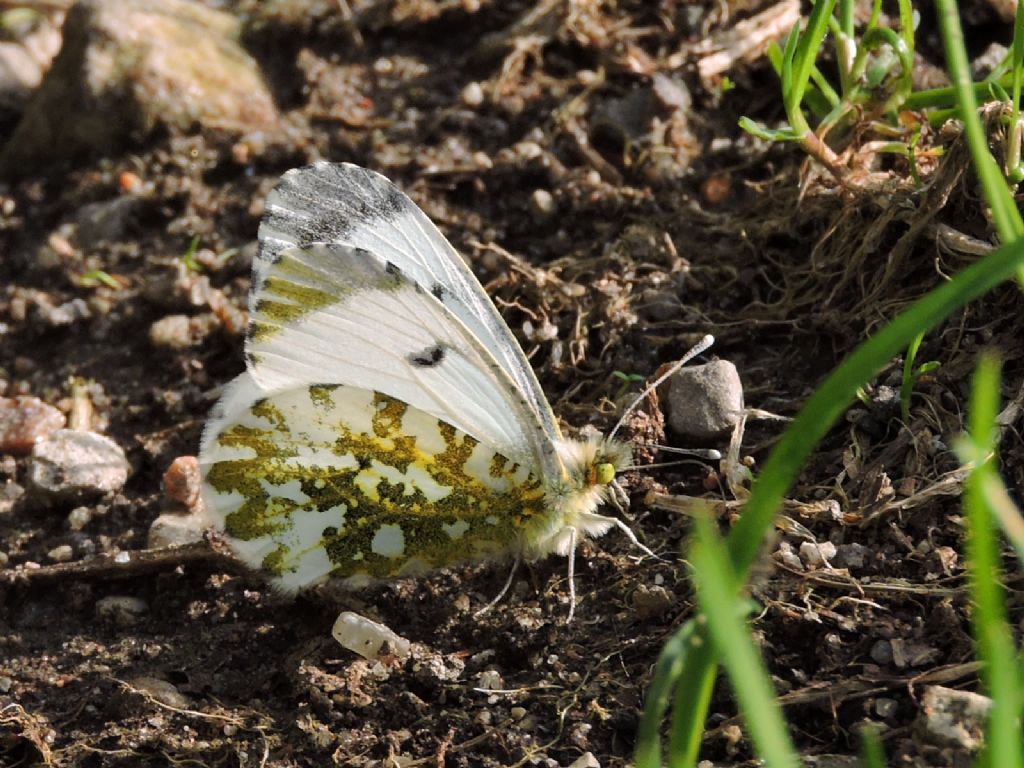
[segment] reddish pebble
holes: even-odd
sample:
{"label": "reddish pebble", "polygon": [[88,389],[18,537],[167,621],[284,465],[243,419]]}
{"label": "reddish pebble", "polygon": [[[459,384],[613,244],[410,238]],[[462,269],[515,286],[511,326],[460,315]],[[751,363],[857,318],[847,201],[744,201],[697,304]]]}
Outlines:
{"label": "reddish pebble", "polygon": [[66,421],[64,413],[34,397],[21,396],[13,398],[0,398],[0,453],[8,453],[22,455],[28,454],[39,439],[64,426]]}
{"label": "reddish pebble", "polygon": [[704,181],[702,185],[702,194],[706,202],[712,205],[719,205],[727,201],[731,197],[732,187],[730,175],[722,173],[713,175]]}
{"label": "reddish pebble", "polygon": [[119,177],[119,184],[123,192],[132,193],[138,191],[142,185],[142,181],[140,177],[131,171],[123,171]]}
{"label": "reddish pebble", "polygon": [[201,478],[198,461],[195,456],[183,456],[175,459],[164,475],[164,485],[166,496],[192,510],[197,504],[200,496]]}

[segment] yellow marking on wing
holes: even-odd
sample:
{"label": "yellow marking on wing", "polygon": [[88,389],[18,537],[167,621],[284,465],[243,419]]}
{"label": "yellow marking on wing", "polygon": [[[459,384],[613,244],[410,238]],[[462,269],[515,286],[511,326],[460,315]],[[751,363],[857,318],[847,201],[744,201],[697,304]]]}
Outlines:
{"label": "yellow marking on wing", "polygon": [[[279,575],[301,569],[304,558],[322,549],[338,575],[395,576],[419,562],[435,567],[492,556],[518,548],[522,527],[545,512],[545,493],[538,478],[450,425],[387,395],[341,386],[295,390],[274,395],[254,405],[237,423],[226,426],[216,438],[217,445],[235,449],[225,461],[214,461],[207,473],[207,482],[224,500],[225,532],[242,541],[270,540],[263,566]],[[400,553],[393,534],[379,533],[397,530],[402,534]]]}

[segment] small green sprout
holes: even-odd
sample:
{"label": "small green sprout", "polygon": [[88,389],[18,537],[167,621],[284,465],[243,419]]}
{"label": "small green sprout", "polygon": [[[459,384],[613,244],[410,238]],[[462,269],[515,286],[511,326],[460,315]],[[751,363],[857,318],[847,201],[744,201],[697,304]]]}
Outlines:
{"label": "small green sprout", "polygon": [[102,270],[97,269],[83,274],[79,279],[80,284],[84,287],[94,288],[103,285],[115,290],[119,290],[124,287],[121,281]]}
{"label": "small green sprout", "polygon": [[182,261],[187,269],[194,272],[199,272],[203,271],[203,266],[197,261],[196,256],[199,248],[200,240],[200,235],[195,235],[192,239],[187,249],[182,257]]}
{"label": "small green sprout", "polygon": [[622,397],[633,383],[643,383],[646,379],[643,375],[635,374],[628,374],[617,370],[612,372],[612,376],[620,380],[622,384],[615,398]]}
{"label": "small green sprout", "polygon": [[901,406],[901,416],[904,424],[909,424],[910,418],[910,406],[913,389],[920,378],[938,369],[941,364],[937,361],[928,361],[915,368],[914,365],[924,334],[922,333],[916,336],[908,347],[904,362],[900,396]]}

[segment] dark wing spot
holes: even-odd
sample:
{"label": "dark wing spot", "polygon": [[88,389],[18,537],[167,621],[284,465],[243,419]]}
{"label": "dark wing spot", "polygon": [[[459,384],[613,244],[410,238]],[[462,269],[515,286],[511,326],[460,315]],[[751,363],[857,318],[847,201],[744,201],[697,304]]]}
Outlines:
{"label": "dark wing spot", "polygon": [[400,276],[402,275],[402,271],[397,265],[390,261],[387,261],[385,265],[385,270],[388,274],[393,275]]}
{"label": "dark wing spot", "polygon": [[406,197],[398,188],[393,185],[389,184],[390,188],[388,191],[386,200],[381,211],[385,214],[384,218],[393,219],[406,207]]}
{"label": "dark wing spot", "polygon": [[433,296],[439,300],[442,300],[445,293],[445,289],[443,285],[439,283],[435,283],[431,288],[430,291]]}
{"label": "dark wing spot", "polygon": [[324,528],[322,532],[322,538],[332,538],[338,534],[338,529],[333,526],[329,526]]}
{"label": "dark wing spot", "polygon": [[441,343],[417,353],[414,353],[407,358],[413,364],[420,367],[432,367],[437,365],[443,361],[445,354],[445,350]]}
{"label": "dark wing spot", "polygon": [[366,456],[358,457],[358,463],[360,470],[366,470],[372,468],[372,459]]}

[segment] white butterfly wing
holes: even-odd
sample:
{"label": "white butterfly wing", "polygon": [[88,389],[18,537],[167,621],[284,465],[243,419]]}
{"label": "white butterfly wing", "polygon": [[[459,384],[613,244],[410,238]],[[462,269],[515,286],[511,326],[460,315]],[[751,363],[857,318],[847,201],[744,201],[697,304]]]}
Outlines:
{"label": "white butterfly wing", "polygon": [[[554,446],[523,394],[479,340],[449,308],[406,276],[397,266],[364,249],[337,243],[316,243],[281,250],[273,263],[266,264],[252,305],[247,350],[249,374],[261,392],[268,394],[320,384],[342,384],[387,394],[446,422],[490,446],[508,458],[536,468],[549,477],[560,470]],[[251,399],[252,392],[242,388],[238,397]]]}
{"label": "white butterfly wing", "polygon": [[[477,279],[426,215],[403,193],[383,175],[352,165],[322,162],[287,172],[267,199],[266,212],[259,231],[260,251],[254,266],[254,280],[265,279],[277,256],[288,247],[313,243],[343,243],[370,251],[386,263],[391,263],[445,307],[484,348],[524,396],[534,420],[542,426],[550,443],[560,438],[556,422],[542,390],[524,354]],[[343,276],[344,267],[325,266],[326,273],[336,279]],[[373,366],[376,361],[366,358],[361,364]],[[260,299],[254,290],[252,302]]]}

